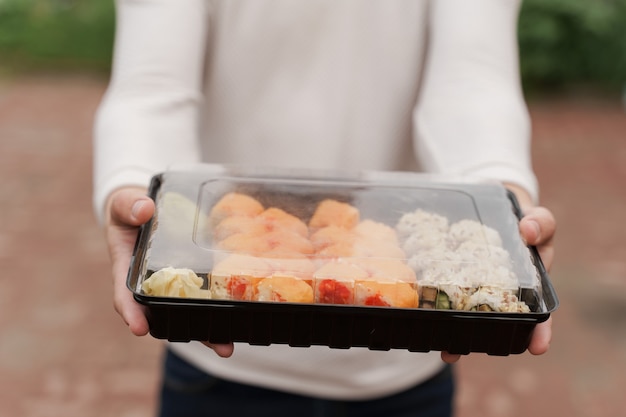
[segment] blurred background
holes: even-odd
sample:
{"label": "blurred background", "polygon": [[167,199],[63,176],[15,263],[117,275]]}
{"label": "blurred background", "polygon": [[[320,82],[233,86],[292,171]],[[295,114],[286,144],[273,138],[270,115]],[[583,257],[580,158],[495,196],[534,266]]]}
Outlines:
{"label": "blurred background", "polygon": [[[161,343],[148,337],[133,338],[112,309],[107,251],[91,210],[91,133],[93,114],[106,87],[113,43],[114,9],[111,0],[0,0],[0,416],[93,416],[146,417],[154,415]],[[553,315],[554,338],[550,352],[537,358],[525,353],[504,358],[473,354],[459,362],[458,417],[576,416],[626,416],[626,288],[626,23],[626,0],[526,0],[522,7],[519,30],[522,75],[533,123],[535,168],[541,184],[541,202],[553,211],[558,220],[557,255],[551,274],[562,307]]]}

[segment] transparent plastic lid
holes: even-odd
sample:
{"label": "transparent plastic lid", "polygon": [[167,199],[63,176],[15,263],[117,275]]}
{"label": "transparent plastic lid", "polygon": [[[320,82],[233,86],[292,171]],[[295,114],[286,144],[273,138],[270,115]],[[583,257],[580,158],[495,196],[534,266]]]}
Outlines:
{"label": "transparent plastic lid", "polygon": [[396,308],[528,313],[545,311],[537,256],[520,239],[514,198],[501,184],[435,177],[410,173],[367,172],[345,174],[247,169],[217,165],[203,165],[189,169],[168,171],[155,177],[152,192],[158,209],[139,253],[141,267],[133,291],[148,296],[255,302],[273,302],[387,307]]}

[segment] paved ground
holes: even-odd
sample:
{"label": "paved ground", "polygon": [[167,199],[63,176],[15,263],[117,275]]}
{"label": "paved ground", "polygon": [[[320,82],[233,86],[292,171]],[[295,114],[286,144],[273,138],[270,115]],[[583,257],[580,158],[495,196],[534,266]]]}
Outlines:
{"label": "paved ground", "polygon": [[[150,338],[131,337],[111,308],[107,254],[91,211],[90,141],[93,113],[105,87],[102,81],[83,78],[63,79],[0,80],[0,306],[0,417],[85,417],[90,416],[147,417],[153,415],[160,343]],[[531,107],[534,124],[536,169],[542,184],[542,200],[559,218],[558,255],[551,275],[561,298],[561,307],[554,316],[554,340],[550,353],[537,358],[527,354],[501,358],[473,355],[460,361],[459,370],[458,417],[503,417],[556,416],[583,417],[626,416],[626,401],[623,394],[626,381],[626,224],[622,219],[626,210],[626,114],[618,104],[607,101],[560,101],[533,103]]]}

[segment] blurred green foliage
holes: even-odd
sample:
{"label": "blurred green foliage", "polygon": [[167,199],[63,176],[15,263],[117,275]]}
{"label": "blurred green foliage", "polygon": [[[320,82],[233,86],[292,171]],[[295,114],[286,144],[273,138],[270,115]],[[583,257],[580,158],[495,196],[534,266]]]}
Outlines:
{"label": "blurred green foliage", "polygon": [[59,71],[67,70],[105,72],[109,69],[111,60],[115,17],[113,0],[0,0],[0,69],[4,72]]}
{"label": "blurred green foliage", "polygon": [[626,0],[523,0],[519,24],[520,53],[522,74],[526,90],[559,90],[573,86],[595,87],[600,90],[619,90],[626,82]]}
{"label": "blurred green foliage", "polygon": [[[557,90],[579,85],[589,86],[601,89],[621,89],[626,82],[626,0],[524,0],[520,16],[519,33],[522,74],[525,90]],[[55,70],[108,71],[111,61],[115,15],[113,0],[0,0],[0,70],[9,71]]]}

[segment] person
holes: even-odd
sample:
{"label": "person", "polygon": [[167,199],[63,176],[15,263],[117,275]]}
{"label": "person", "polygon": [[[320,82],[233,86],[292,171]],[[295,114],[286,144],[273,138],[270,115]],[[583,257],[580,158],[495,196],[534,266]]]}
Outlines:
{"label": "person", "polygon": [[[283,0],[173,1],[165,0],[118,0],[115,51],[110,83],[96,115],[94,130],[94,207],[104,227],[112,262],[114,307],[134,335],[146,335],[150,329],[143,308],[134,301],[125,281],[138,227],[152,217],[155,205],[145,194],[151,176],[175,164],[206,162],[342,170],[401,170],[478,176],[502,182],[515,192],[525,212],[519,231],[527,242],[538,247],[547,267],[552,262],[555,221],[550,211],[538,205],[537,181],[532,169],[530,146],[530,120],[520,85],[516,29],[520,0],[476,0],[468,3],[451,0],[313,0],[302,2]],[[400,350],[377,352],[358,348],[342,350],[319,346],[304,349],[285,346],[216,345],[193,343],[167,343],[160,408],[161,416],[253,415],[448,416],[454,412],[454,379],[451,365],[460,357],[443,352],[417,353]],[[528,349],[533,355],[547,352],[551,337],[551,320],[536,326]]]}

